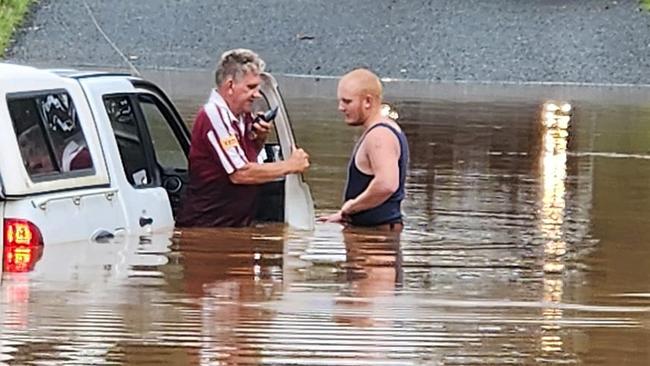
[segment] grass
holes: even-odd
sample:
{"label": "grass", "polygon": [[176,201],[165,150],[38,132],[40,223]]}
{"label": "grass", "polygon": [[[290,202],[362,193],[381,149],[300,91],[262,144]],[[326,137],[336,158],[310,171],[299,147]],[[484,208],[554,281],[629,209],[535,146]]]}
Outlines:
{"label": "grass", "polygon": [[640,6],[646,10],[650,11],[650,0],[640,0]]}
{"label": "grass", "polygon": [[0,0],[0,58],[4,55],[5,48],[8,46],[15,29],[19,26],[28,10],[30,5],[35,0]]}

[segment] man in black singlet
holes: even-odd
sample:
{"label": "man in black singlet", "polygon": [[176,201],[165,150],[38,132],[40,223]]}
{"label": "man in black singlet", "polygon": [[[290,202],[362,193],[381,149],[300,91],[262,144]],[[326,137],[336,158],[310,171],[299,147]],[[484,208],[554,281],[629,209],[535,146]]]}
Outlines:
{"label": "man in black singlet", "polygon": [[382,86],[378,77],[367,69],[355,69],[342,77],[337,88],[338,108],[343,114],[345,122],[350,126],[362,126],[363,134],[357,143],[351,156],[348,168],[348,175],[343,204],[339,211],[331,215],[319,219],[325,222],[336,222],[346,225],[378,228],[393,231],[402,231],[402,222],[401,203],[405,194],[404,186],[409,156],[408,143],[405,135],[398,124],[382,114]]}

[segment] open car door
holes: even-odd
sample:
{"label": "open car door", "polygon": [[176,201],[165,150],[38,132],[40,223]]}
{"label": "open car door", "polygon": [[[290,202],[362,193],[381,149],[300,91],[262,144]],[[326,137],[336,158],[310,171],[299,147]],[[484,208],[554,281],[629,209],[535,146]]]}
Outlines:
{"label": "open car door", "polygon": [[[285,197],[280,205],[284,206],[284,222],[290,226],[298,229],[307,230],[313,229],[315,219],[313,202],[310,189],[301,174],[291,174],[276,182],[266,183],[260,196],[258,218],[277,216],[267,210],[279,206],[277,202],[265,202],[265,200],[277,200],[280,196]],[[274,120],[275,136],[270,136],[263,152],[261,160],[267,162],[272,162],[290,156],[296,144],[290,120],[279,91],[277,81],[269,73],[262,73],[263,82],[259,90],[264,97],[255,105],[256,112],[278,107],[278,111]]]}

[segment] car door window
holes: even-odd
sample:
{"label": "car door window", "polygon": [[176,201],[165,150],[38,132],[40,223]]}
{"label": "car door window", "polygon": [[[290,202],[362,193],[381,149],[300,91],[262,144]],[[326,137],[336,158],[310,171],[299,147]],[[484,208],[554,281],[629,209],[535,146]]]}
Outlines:
{"label": "car door window", "polygon": [[8,107],[21,154],[25,168],[32,179],[40,180],[57,179],[95,174],[92,160],[82,128],[80,124],[73,100],[65,90],[55,90],[46,92],[9,94],[7,98]]}
{"label": "car door window", "polygon": [[148,164],[146,151],[144,143],[146,132],[138,123],[131,98],[127,95],[104,96],[104,104],[113,128],[124,170],[128,181],[135,187],[147,187],[151,185],[153,181],[153,175],[149,164]]}
{"label": "car door window", "polygon": [[187,170],[188,164],[187,158],[183,149],[177,137],[171,127],[170,123],[174,123],[170,113],[162,102],[152,95],[146,94],[139,94],[138,99],[143,115],[150,132],[157,163],[164,169]]}

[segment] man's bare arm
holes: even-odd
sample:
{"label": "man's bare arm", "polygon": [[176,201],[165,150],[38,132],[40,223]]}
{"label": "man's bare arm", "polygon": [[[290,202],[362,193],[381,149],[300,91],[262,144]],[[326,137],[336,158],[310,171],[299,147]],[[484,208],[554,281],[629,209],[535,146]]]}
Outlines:
{"label": "man's bare arm", "polygon": [[302,149],[295,149],[289,159],[277,162],[260,164],[258,163],[248,163],[228,176],[230,181],[235,184],[260,184],[272,181],[285,175],[295,173],[300,173],[306,170],[309,166],[309,155]]}

